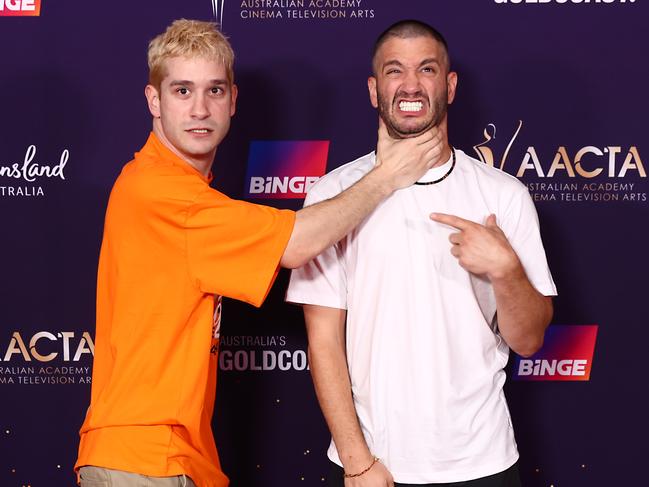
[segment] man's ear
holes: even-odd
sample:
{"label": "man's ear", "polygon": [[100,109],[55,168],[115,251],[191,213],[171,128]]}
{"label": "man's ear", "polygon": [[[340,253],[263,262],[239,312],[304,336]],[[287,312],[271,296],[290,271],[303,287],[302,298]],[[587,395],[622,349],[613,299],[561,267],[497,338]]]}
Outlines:
{"label": "man's ear", "polygon": [[368,79],[368,89],[371,103],[374,108],[378,108],[377,85],[377,81],[375,77],[371,75]]}
{"label": "man's ear", "polygon": [[145,94],[150,112],[154,118],[160,118],[160,98],[158,89],[152,85],[148,84],[145,88]]}
{"label": "man's ear", "polygon": [[447,75],[447,100],[448,104],[452,103],[455,97],[457,85],[458,77],[456,72],[451,71]]}

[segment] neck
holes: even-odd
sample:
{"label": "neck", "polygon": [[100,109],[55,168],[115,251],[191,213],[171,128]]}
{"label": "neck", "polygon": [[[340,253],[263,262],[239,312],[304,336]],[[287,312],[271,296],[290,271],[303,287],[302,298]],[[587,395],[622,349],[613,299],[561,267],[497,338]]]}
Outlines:
{"label": "neck", "polygon": [[443,148],[440,154],[440,156],[438,160],[432,167],[437,167],[442,165],[446,163],[451,157],[451,148],[449,144],[447,139],[446,138],[443,142]]}
{"label": "neck", "polygon": [[172,152],[203,175],[208,178],[216,152],[216,148],[210,153],[202,157],[194,157],[178,150],[169,140],[164,133],[159,119],[155,118],[153,122],[153,131],[160,142]]}

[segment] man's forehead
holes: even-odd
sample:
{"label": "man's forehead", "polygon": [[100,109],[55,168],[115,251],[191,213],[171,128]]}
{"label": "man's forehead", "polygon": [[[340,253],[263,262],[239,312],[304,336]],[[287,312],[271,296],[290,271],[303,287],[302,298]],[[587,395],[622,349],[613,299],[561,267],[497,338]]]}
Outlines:
{"label": "man's forehead", "polygon": [[418,36],[416,37],[391,37],[381,44],[377,52],[379,56],[385,55],[385,53],[397,53],[407,55],[414,49],[419,50],[429,50],[437,53],[443,51],[443,48],[440,42],[429,36]]}
{"label": "man's forehead", "polygon": [[210,58],[177,56],[168,58],[163,61],[164,75],[163,82],[169,82],[175,79],[181,79],[199,82],[200,81],[227,79],[227,70],[222,60]]}
{"label": "man's forehead", "polygon": [[163,61],[166,67],[174,67],[183,68],[196,67],[213,69],[218,70],[225,70],[226,68],[222,59],[202,56],[175,56],[167,58]]}
{"label": "man's forehead", "polygon": [[429,36],[418,36],[405,38],[395,37],[391,37],[382,44],[377,51],[375,61],[381,65],[388,61],[407,59],[411,61],[419,59],[419,61],[429,58],[433,58],[440,61],[444,54],[443,46],[435,39]]}

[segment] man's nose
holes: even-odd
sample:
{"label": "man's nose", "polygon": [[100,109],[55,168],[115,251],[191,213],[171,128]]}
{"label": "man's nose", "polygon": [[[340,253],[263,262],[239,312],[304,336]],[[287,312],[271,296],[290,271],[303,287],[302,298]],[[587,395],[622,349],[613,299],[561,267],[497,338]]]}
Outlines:
{"label": "man's nose", "polygon": [[198,93],[194,98],[192,106],[192,110],[191,114],[193,118],[202,119],[207,118],[210,114],[205,95]]}
{"label": "man's nose", "polygon": [[409,94],[418,93],[421,89],[421,87],[419,79],[418,72],[413,70],[408,70],[405,74],[401,88],[401,89]]}

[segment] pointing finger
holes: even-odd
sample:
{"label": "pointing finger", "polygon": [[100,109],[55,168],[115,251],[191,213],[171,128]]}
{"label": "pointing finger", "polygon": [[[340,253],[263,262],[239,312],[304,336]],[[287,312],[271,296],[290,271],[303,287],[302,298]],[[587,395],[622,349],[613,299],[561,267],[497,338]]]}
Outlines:
{"label": "pointing finger", "polygon": [[457,216],[441,213],[431,213],[430,218],[434,221],[448,225],[461,230],[465,230],[475,225],[475,223]]}

